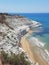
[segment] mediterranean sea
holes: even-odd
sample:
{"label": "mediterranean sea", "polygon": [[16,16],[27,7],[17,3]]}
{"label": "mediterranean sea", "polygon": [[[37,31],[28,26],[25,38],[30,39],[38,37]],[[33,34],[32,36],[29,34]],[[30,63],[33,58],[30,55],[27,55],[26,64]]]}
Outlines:
{"label": "mediterranean sea", "polygon": [[41,23],[42,24],[41,28],[43,29],[41,31],[38,27],[38,30],[40,30],[40,32],[34,32],[34,35],[32,32],[31,37],[35,36],[34,37],[38,39],[42,42],[44,43],[42,44],[45,44],[44,48],[46,48],[49,52],[49,13],[12,13],[12,15],[17,15],[17,14],[25,17],[31,20],[34,20]]}
{"label": "mediterranean sea", "polygon": [[[42,24],[41,28],[43,29],[39,32],[34,32],[34,35],[32,32],[31,37],[33,36],[37,38],[41,41],[42,41],[44,45],[45,42],[45,46],[44,46],[49,52],[49,13],[20,13],[20,15],[21,15],[28,18],[29,19],[31,19],[41,23]],[[39,28],[38,30],[40,30]]]}

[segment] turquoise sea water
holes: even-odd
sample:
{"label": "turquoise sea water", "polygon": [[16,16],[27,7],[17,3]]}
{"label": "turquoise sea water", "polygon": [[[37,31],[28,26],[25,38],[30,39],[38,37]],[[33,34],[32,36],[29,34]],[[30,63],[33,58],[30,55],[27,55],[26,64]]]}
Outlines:
{"label": "turquoise sea water", "polygon": [[[31,37],[33,36],[37,38],[41,41],[45,43],[45,47],[49,52],[49,13],[22,13],[24,14],[19,14],[33,20],[40,22],[42,25],[41,27],[44,29],[39,32],[35,32],[34,35],[32,32]],[[39,30],[39,29],[38,28],[38,30]]]}

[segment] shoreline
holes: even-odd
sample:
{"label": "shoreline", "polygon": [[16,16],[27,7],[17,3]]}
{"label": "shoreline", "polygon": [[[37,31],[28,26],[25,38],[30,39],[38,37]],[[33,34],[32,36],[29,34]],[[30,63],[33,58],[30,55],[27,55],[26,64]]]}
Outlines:
{"label": "shoreline", "polygon": [[33,31],[29,31],[26,35],[21,38],[21,44],[24,51],[26,52],[30,59],[33,64],[35,63],[35,61],[33,53],[31,50],[30,45],[27,43],[30,43],[26,40],[26,36],[32,32]]}
{"label": "shoreline", "polygon": [[[28,32],[28,33],[21,38],[21,44],[23,49],[27,54],[32,62],[32,63],[36,64],[34,63],[39,63],[39,65],[44,65],[42,64],[47,65],[49,64],[46,62],[47,61],[43,59],[42,56],[44,55],[41,56],[40,52],[38,51],[37,50],[37,54],[34,50],[34,46],[33,48],[32,44],[29,44],[32,42],[30,42],[25,38],[31,33],[33,32],[31,31]],[[36,50],[36,47],[35,48]],[[32,49],[33,49],[33,50],[32,51]],[[38,53],[39,52],[39,55]],[[42,53],[42,52],[41,51],[41,53]]]}

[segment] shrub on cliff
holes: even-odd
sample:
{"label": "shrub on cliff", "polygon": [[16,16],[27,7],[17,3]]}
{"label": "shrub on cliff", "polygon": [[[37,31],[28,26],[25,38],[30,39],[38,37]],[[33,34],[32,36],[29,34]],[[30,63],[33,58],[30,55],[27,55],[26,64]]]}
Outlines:
{"label": "shrub on cliff", "polygon": [[2,54],[2,61],[3,65],[9,63],[7,64],[14,65],[29,65],[31,64],[27,61],[26,60],[23,53],[16,55],[12,53],[11,56],[7,56],[9,55],[3,51],[1,52]]}

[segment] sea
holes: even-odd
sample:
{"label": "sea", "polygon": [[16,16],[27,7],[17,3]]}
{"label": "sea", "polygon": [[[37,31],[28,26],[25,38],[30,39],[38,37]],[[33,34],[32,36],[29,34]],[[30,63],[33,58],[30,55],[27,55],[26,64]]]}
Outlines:
{"label": "sea", "polygon": [[[49,52],[49,13],[17,13],[17,14],[25,17],[31,20],[33,20],[41,23],[42,24],[41,28],[43,29],[39,32],[34,32],[34,35],[32,32],[31,37],[35,36],[33,37],[35,37],[41,41],[42,42],[44,42],[42,43],[46,45],[44,46]],[[39,28],[38,30],[40,30]]]}
{"label": "sea", "polygon": [[[19,14],[27,18],[41,23],[42,24],[41,28],[43,29],[39,32],[34,32],[34,35],[32,32],[31,37],[33,37],[33,36],[37,38],[42,42],[44,42],[42,43],[46,45],[44,46],[49,52],[49,13],[21,13]],[[38,30],[40,30],[39,28]]]}

